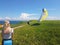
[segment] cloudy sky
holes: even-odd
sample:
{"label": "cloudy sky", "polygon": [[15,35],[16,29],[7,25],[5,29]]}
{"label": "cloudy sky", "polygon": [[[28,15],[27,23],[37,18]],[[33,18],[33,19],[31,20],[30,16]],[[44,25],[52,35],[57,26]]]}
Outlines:
{"label": "cloudy sky", "polygon": [[35,19],[39,19],[40,15],[41,17],[42,9],[45,8],[48,10],[48,14],[49,14],[47,18],[47,20],[60,20],[60,0],[0,0],[0,20],[8,19],[11,20],[26,20]]}

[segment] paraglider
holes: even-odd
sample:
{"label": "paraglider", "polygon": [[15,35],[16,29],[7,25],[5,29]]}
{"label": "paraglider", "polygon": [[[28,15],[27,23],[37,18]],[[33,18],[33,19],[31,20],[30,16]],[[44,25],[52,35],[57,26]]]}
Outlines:
{"label": "paraglider", "polygon": [[[43,8],[42,11],[42,13],[40,17],[37,21],[37,22],[33,24],[34,26],[39,25],[40,25],[40,23],[46,19],[48,15],[48,12],[46,8]],[[30,21],[26,24],[30,24],[31,21]]]}
{"label": "paraglider", "polygon": [[44,21],[47,17],[48,16],[48,12],[46,8],[43,8],[42,10],[42,14],[39,19],[38,22]]}

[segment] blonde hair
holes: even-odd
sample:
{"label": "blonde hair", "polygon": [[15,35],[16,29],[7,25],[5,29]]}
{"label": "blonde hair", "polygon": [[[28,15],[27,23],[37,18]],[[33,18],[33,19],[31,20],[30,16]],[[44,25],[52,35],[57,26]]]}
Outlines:
{"label": "blonde hair", "polygon": [[6,19],[3,27],[4,30],[6,30],[6,28],[11,27],[10,24],[11,23],[7,20]]}

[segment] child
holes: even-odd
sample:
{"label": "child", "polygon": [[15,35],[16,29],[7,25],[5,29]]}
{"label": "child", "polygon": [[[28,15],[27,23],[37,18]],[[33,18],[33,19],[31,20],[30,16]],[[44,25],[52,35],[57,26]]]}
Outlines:
{"label": "child", "polygon": [[4,41],[7,40],[12,40],[13,32],[13,28],[11,28],[10,23],[8,20],[6,20],[3,26],[2,35],[2,45],[3,45]]}

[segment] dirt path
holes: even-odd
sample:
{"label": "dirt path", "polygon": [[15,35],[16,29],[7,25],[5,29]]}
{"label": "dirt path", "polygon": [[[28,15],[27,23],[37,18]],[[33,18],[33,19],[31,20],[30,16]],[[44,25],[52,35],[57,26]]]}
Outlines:
{"label": "dirt path", "polygon": [[13,29],[19,28],[24,26],[25,25],[21,26],[15,27]]}

